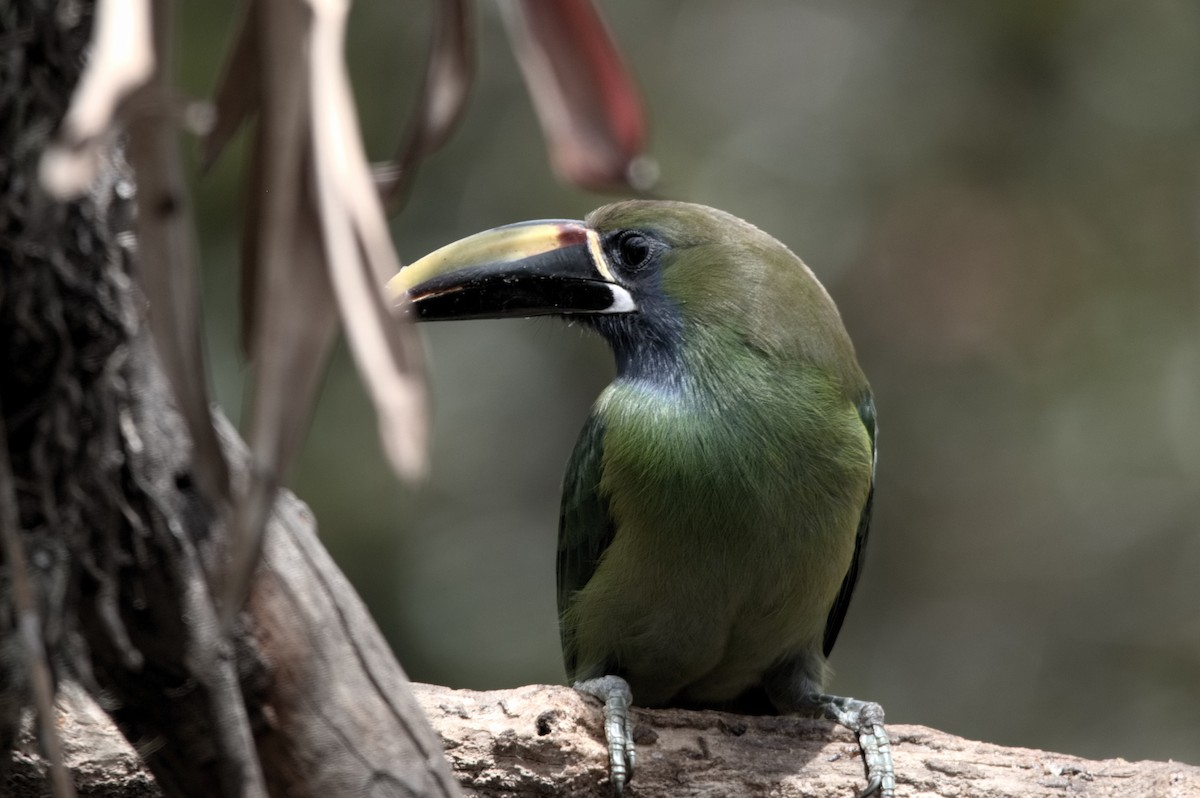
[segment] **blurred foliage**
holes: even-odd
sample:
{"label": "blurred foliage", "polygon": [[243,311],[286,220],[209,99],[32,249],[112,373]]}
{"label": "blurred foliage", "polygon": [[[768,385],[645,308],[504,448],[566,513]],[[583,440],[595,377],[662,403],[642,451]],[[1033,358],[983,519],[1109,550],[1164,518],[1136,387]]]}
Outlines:
{"label": "blurred foliage", "polygon": [[[816,270],[838,301],[875,390],[882,430],[877,509],[867,570],[834,657],[837,692],[881,701],[893,721],[931,724],[966,736],[1093,756],[1200,760],[1200,393],[1200,5],[1182,0],[1130,4],[1101,0],[728,2],[608,2],[602,8],[646,92],[664,195],[715,205],[743,216],[784,240]],[[612,368],[603,345],[557,321],[427,325],[435,414],[432,478],[418,490],[399,487],[382,460],[372,413],[344,353],[335,362],[293,487],[314,508],[326,539],[415,679],[482,688],[561,679],[553,589],[559,480],[576,433]],[[483,3],[479,80],[460,133],[423,168],[394,233],[406,260],[478,229],[527,218],[580,216],[604,200],[554,182],[524,89],[492,5]],[[393,151],[419,80],[431,18],[430,4],[358,2],[348,50],[369,150],[381,159]],[[233,417],[239,414],[242,366],[235,344],[234,215],[241,191],[236,152],[198,183],[212,360],[218,396]],[[233,14],[227,3],[185,4],[182,77],[188,92],[207,94]]]}

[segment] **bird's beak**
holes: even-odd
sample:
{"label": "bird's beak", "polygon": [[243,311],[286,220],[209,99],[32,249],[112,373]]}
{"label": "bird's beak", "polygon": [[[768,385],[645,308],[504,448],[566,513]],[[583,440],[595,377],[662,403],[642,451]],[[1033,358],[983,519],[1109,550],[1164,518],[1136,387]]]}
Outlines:
{"label": "bird's beak", "polygon": [[445,246],[402,269],[388,284],[389,295],[398,303],[407,297],[420,320],[488,318],[558,314],[626,313],[637,309],[630,292],[615,280],[596,233],[580,221],[546,220],[513,224],[485,231]]}

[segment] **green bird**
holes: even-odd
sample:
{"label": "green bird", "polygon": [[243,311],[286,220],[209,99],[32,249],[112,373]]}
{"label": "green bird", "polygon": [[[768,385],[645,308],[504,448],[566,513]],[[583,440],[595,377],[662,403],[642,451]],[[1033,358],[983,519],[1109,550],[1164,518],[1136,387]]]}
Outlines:
{"label": "green bird", "polygon": [[857,733],[872,794],[893,795],[894,773],[880,705],[824,693],[828,656],[839,634],[863,561],[873,497],[876,421],[872,395],[834,302],[807,266],[782,243],[734,215],[701,205],[661,201],[627,201],[602,207],[581,221],[553,220],[508,225],[447,245],[401,271],[388,286],[397,301],[406,296],[419,320],[559,315],[575,319],[603,336],[614,353],[618,375],[599,397],[577,441],[564,481],[558,544],[557,579],[562,648],[568,677],[577,689],[603,700],[613,785],[619,793],[632,776],[635,760],[629,704],[802,714],[837,721]]}

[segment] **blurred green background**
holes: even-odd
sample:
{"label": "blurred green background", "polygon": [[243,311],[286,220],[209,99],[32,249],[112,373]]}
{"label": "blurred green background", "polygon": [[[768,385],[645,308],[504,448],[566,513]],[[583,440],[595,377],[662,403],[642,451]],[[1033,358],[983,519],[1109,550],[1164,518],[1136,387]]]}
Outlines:
{"label": "blurred green background", "polygon": [[[664,195],[716,205],[749,219],[786,242],[812,266],[837,300],[875,390],[881,426],[876,514],[868,567],[834,655],[835,692],[881,701],[894,722],[927,724],[975,738],[1099,757],[1200,759],[1200,5],[1189,0],[1124,3],[1095,0],[731,2],[611,0],[601,6],[645,92]],[[293,488],[315,509],[324,536],[414,679],[478,688],[561,681],[553,579],[559,481],[575,435],[613,367],[600,342],[553,320],[426,325],[435,411],[431,477],[419,489],[400,487],[382,460],[372,412],[344,351],[335,359]],[[470,232],[523,218],[580,216],[607,200],[556,183],[494,5],[480,5],[480,77],[461,131],[423,169],[393,233],[406,261]],[[390,156],[416,92],[433,4],[361,0],[354,9],[348,50],[369,152]],[[222,405],[238,417],[245,369],[235,346],[236,248],[241,156],[237,149],[197,184],[214,378]],[[181,81],[194,97],[210,92],[234,13],[227,2],[183,4]]]}

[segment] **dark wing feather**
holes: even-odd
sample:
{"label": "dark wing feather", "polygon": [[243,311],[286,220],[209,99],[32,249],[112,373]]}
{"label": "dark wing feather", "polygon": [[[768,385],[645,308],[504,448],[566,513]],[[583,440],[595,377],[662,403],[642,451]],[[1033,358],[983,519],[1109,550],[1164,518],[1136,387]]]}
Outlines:
{"label": "dark wing feather", "polygon": [[823,652],[825,656],[829,655],[835,643],[846,614],[851,598],[863,564],[872,511],[875,478],[876,434],[877,427],[873,399],[868,392],[859,403],[858,412],[868,432],[872,454],[872,475],[871,486],[861,514],[856,536],[855,549],[851,564],[828,616],[824,635]]}
{"label": "dark wing feather", "polygon": [[612,541],[615,529],[606,501],[598,492],[602,470],[602,447],[605,425],[593,412],[582,430],[570,460],[564,480],[559,529],[557,569],[558,605],[563,653],[568,679],[575,680],[577,664],[571,631],[567,626],[565,614],[575,595],[592,577],[601,557]]}

